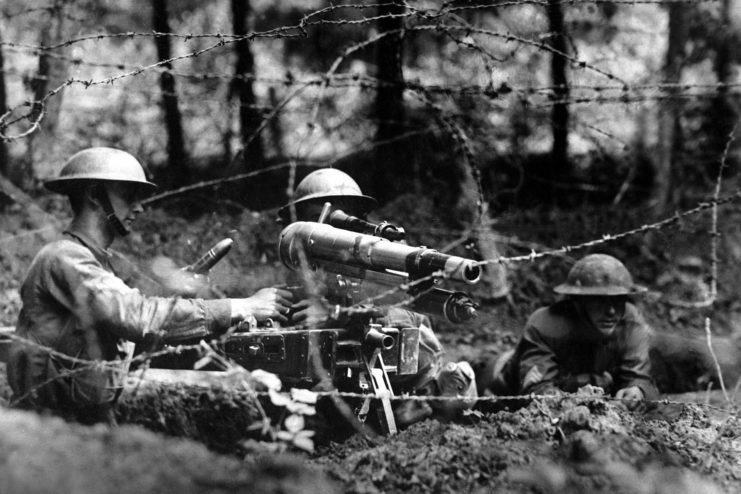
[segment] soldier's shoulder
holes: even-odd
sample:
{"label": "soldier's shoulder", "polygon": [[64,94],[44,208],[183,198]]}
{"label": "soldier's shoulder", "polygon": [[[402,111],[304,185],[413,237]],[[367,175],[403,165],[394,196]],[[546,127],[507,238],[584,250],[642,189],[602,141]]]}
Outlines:
{"label": "soldier's shoulder", "polygon": [[625,316],[626,320],[638,322],[644,324],[644,318],[640,310],[632,302],[627,302],[626,307]]}
{"label": "soldier's shoulder", "polygon": [[550,312],[551,306],[545,306],[537,309],[530,315],[527,321],[528,325],[542,321],[551,318],[552,314]]}
{"label": "soldier's shoulder", "polygon": [[559,302],[552,305],[540,308],[533,312],[527,322],[526,327],[534,329],[544,333],[555,335],[568,333],[573,325],[573,320],[571,312],[568,307]]}
{"label": "soldier's shoulder", "polygon": [[650,331],[650,328],[647,323],[644,317],[639,308],[632,303],[628,302],[626,305],[625,317],[626,325],[629,329],[636,331]]}
{"label": "soldier's shoulder", "polygon": [[71,259],[82,257],[89,257],[93,254],[85,247],[79,243],[69,239],[61,238],[44,245],[35,256],[34,263],[37,264],[56,263],[68,258]]}

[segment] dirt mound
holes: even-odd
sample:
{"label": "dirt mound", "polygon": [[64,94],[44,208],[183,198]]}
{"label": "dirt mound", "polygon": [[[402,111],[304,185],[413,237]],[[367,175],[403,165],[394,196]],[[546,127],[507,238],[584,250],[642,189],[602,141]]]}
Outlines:
{"label": "dirt mound", "polygon": [[332,476],[342,482],[344,491],[357,493],[386,492],[532,492],[533,487],[542,492],[581,492],[692,493],[740,492],[741,474],[738,470],[739,452],[730,452],[741,429],[741,423],[735,418],[720,424],[710,421],[701,409],[693,405],[660,405],[645,415],[630,413],[588,389],[587,394],[575,395],[545,401],[537,400],[514,412],[474,413],[467,417],[467,423],[447,424],[428,420],[380,443],[357,436],[345,443],[328,449],[315,461],[324,465]]}
{"label": "dirt mound", "polygon": [[87,427],[66,423],[60,419],[0,408],[0,459],[0,491],[7,494],[68,492],[106,494],[178,492],[182,494],[254,492],[289,493],[316,493],[335,492],[334,488],[322,475],[291,455],[276,456],[264,455],[256,462],[247,464],[234,458],[214,454],[197,442],[167,438],[137,427],[126,426],[112,430],[104,426]]}

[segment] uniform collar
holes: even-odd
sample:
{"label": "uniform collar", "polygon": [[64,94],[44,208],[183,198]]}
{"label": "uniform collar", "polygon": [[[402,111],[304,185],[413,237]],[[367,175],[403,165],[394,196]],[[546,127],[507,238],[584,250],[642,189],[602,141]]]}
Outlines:
{"label": "uniform collar", "polygon": [[111,261],[113,256],[111,252],[100,246],[86,235],[78,231],[70,229],[63,231],[63,233],[72,237],[90,250],[99,262],[107,266],[111,267]]}

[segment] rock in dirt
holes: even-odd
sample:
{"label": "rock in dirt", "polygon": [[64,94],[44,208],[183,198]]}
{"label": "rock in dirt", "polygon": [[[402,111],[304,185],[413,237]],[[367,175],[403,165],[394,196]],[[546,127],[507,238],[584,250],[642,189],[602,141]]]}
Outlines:
{"label": "rock in dirt", "polygon": [[673,404],[669,418],[657,409],[648,414],[630,412],[592,388],[580,394],[566,394],[535,400],[520,408],[489,413],[471,413],[460,423],[445,423],[429,420],[413,425],[398,435],[373,443],[359,436],[325,451],[316,461],[322,464],[332,476],[342,483],[344,492],[457,492],[560,493],[713,494],[741,492],[741,477],[737,473],[741,459],[736,438],[741,434],[741,423],[733,416],[720,423],[711,419],[703,409],[693,404]]}

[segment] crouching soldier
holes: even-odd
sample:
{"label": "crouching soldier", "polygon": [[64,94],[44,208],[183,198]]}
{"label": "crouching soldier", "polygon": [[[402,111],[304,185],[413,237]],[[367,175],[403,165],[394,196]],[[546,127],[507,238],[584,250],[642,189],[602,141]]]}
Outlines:
{"label": "crouching soldier", "polygon": [[631,275],[620,261],[609,255],[593,254],[580,259],[569,272],[566,282],[556,287],[554,291],[566,297],[548,307],[538,309],[530,316],[517,346],[489,365],[482,375],[480,386],[495,394],[503,395],[520,394],[546,394],[559,391],[574,392],[584,385],[598,386],[625,403],[629,409],[635,409],[642,401],[655,399],[658,393],[650,377],[649,350],[649,328],[635,306],[627,297],[647,291],[644,287],[634,284]]}
{"label": "crouching soldier", "polygon": [[7,371],[14,402],[25,408],[50,410],[68,419],[85,423],[104,422],[114,423],[113,408],[121,392],[126,371],[126,349],[145,338],[170,343],[219,335],[234,324],[246,319],[264,320],[268,318],[285,321],[291,302],[291,292],[267,287],[248,298],[215,300],[149,297],[130,287],[114,273],[108,248],[116,237],[126,235],[137,217],[143,210],[140,202],[155,186],[146,180],[142,166],[131,154],[116,149],[97,147],[80,151],[66,162],[59,177],[45,184],[52,191],[68,195],[73,212],[73,220],[61,238],[43,247],[33,260],[21,289],[22,306],[9,356]]}
{"label": "crouching soldier", "polygon": [[[426,401],[418,400],[399,401],[394,404],[394,417],[398,425],[405,426],[431,416],[447,419],[455,418],[464,410],[473,407],[477,396],[475,376],[469,362],[444,362],[442,345],[433,331],[430,318],[426,315],[399,307],[378,306],[373,309],[383,315],[374,321],[393,328],[419,328],[418,372],[410,375],[393,376],[389,379],[395,394],[438,396],[444,399]],[[279,210],[279,222],[285,226],[295,221],[318,221],[322,214],[329,216],[334,211],[340,210],[364,221],[376,204],[376,200],[369,196],[363,195],[359,186],[349,175],[337,169],[326,168],[317,170],[307,175],[296,187],[292,201]],[[316,328],[345,327],[358,321],[334,319],[327,301],[328,293],[321,294],[298,301],[292,306],[290,324]],[[368,286],[361,287],[361,280],[347,280],[355,286],[360,300],[369,295]],[[315,286],[327,286],[321,281],[322,272],[314,272]],[[328,202],[332,205],[330,210],[324,210],[324,205]],[[306,280],[293,280],[300,284]]]}

